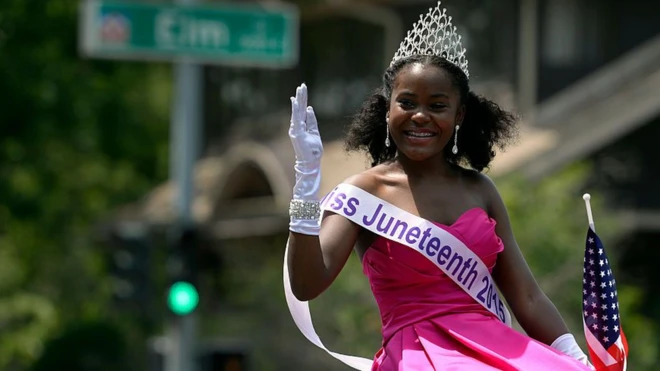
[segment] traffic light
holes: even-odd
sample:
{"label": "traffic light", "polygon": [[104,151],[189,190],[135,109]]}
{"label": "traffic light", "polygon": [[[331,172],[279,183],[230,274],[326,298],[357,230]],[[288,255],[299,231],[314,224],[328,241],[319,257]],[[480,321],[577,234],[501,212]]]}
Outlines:
{"label": "traffic light", "polygon": [[151,241],[148,229],[140,224],[126,223],[118,225],[111,231],[109,240],[108,267],[111,278],[113,301],[119,308],[147,314],[150,306],[150,296],[152,292],[151,269]]}
{"label": "traffic light", "polygon": [[196,308],[199,301],[199,296],[195,286],[185,281],[177,281],[171,285],[168,294],[168,305],[171,311],[179,315],[185,315],[191,313]]}
{"label": "traffic light", "polygon": [[168,255],[166,268],[168,276],[167,299],[167,304],[170,311],[176,315],[183,316],[190,314],[195,310],[199,302],[199,294],[196,285],[196,273],[197,267],[196,263],[199,245],[199,237],[197,229],[190,227],[175,231],[172,235],[170,244],[171,248]]}

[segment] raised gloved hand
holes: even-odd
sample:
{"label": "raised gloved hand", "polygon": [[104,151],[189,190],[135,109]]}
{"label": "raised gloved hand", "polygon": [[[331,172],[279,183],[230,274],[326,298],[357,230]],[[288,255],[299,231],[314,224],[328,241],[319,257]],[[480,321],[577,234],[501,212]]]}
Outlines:
{"label": "raised gloved hand", "polygon": [[557,338],[550,346],[565,354],[571,357],[576,359],[580,362],[588,366],[594,371],[594,366],[590,363],[588,357],[581,349],[577,343],[573,335],[568,333]]}
{"label": "raised gloved hand", "polygon": [[308,91],[306,85],[303,84],[296,89],[296,97],[291,97],[292,111],[289,133],[295,154],[295,167],[296,180],[293,190],[293,199],[290,206],[290,230],[294,232],[311,235],[318,235],[320,228],[320,210],[318,200],[318,194],[321,178],[320,170],[323,147],[316,118],[312,107],[307,106]]}

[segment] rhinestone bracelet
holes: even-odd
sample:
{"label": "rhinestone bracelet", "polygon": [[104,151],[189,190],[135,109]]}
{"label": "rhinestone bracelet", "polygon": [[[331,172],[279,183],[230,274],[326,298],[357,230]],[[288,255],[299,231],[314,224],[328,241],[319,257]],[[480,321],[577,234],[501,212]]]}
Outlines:
{"label": "rhinestone bracelet", "polygon": [[290,203],[289,210],[289,214],[291,218],[301,220],[318,220],[320,217],[320,205],[319,201],[308,201],[297,199],[293,199]]}

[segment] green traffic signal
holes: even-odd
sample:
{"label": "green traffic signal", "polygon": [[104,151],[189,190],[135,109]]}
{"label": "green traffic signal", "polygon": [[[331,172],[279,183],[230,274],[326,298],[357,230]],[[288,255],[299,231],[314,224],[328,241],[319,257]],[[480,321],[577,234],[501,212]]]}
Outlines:
{"label": "green traffic signal", "polygon": [[175,314],[182,315],[187,315],[194,311],[198,304],[199,300],[199,296],[195,287],[187,282],[181,281],[173,284],[170,288],[168,295],[168,306]]}

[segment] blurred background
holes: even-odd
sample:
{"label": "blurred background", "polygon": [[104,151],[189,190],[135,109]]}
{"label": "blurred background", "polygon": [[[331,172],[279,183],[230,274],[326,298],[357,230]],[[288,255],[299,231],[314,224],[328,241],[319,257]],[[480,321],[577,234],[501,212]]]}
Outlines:
{"label": "blurred background", "polygon": [[[393,0],[208,1],[185,10],[184,5],[150,1],[1,0],[0,13],[0,370],[120,370],[181,371],[164,357],[168,352],[193,353],[199,371],[344,370],[348,369],[308,342],[293,324],[282,290],[282,267],[293,178],[293,156],[287,134],[291,96],[302,81],[307,83],[325,144],[322,192],[369,165],[363,156],[344,153],[341,140],[345,125],[379,80],[406,31],[435,1]],[[648,0],[446,0],[446,6],[468,49],[472,89],[521,114],[521,137],[517,144],[499,155],[488,174],[495,179],[508,207],[517,239],[540,284],[559,309],[584,348],[580,299],[582,266],[587,222],[582,193],[591,192],[596,225],[615,267],[624,330],[630,345],[629,369],[639,371],[659,369],[660,295],[656,267],[660,254],[660,162],[657,155],[660,127],[660,2]],[[372,358],[380,345],[380,318],[358,260],[353,256],[335,284],[310,306],[318,333],[331,350]]]}

